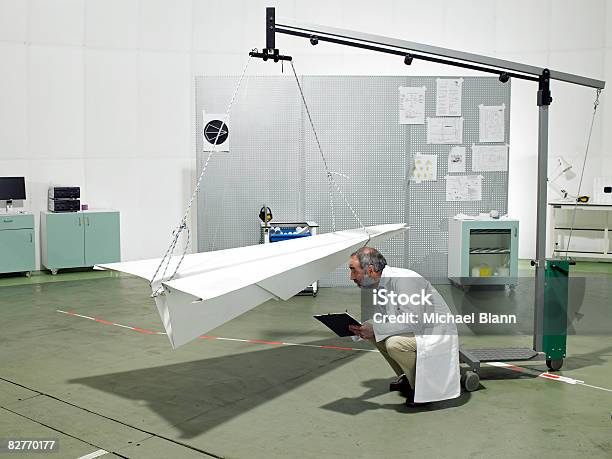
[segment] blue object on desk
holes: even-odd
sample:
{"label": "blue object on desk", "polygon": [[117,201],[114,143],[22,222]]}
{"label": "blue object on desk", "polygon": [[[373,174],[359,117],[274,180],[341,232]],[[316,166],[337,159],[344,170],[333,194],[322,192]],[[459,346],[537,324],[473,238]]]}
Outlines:
{"label": "blue object on desk", "polygon": [[280,232],[269,232],[269,239],[271,243],[286,240],[305,237],[311,236],[310,232],[296,233],[293,228],[280,228]]}

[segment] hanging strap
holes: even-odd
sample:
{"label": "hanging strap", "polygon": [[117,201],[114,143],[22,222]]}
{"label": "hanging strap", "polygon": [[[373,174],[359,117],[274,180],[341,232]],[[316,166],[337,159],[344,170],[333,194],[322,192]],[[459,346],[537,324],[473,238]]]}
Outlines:
{"label": "hanging strap", "polygon": [[[204,174],[212,157],[213,151],[211,150],[208,155],[198,179],[194,190],[179,224],[172,233],[172,239],[154,274],[149,283],[151,288],[163,266],[163,270],[160,279],[164,281],[168,281],[174,279],[183,260],[189,248],[191,240],[187,219],[190,213],[194,201],[199,192]],[[186,231],[187,237],[183,252],[173,272],[167,280],[165,277],[168,269],[175,249],[182,231]],[[226,116],[229,116],[232,107],[252,57],[250,55],[245,64],[242,72],[229,103],[226,112]],[[161,286],[152,293],[153,297],[157,296],[164,290]],[[221,132],[220,128],[214,143],[215,146]]]}
{"label": "hanging strap", "polygon": [[365,227],[361,220],[353,208],[337,183],[333,177],[334,172],[331,172],[328,166],[327,161],[320,143],[319,138],[314,125],[304,94],[292,60],[291,59],[290,63],[303,103],[312,130],[325,168],[328,181],[328,188],[330,199],[330,207],[332,219],[332,228],[335,232],[335,215],[333,201],[333,188],[334,186],[349,209],[361,228],[365,230]]}
{"label": "hanging strap", "polygon": [[[586,145],[584,158],[577,193],[577,197],[581,197],[581,188],[583,180],[584,172],[589,150],[592,133],[596,114],[599,103],[600,93],[601,95],[601,89],[596,89],[596,95],[595,100],[593,104],[593,112],[590,125],[589,132]],[[569,256],[569,249],[574,226],[575,225],[576,213],[578,205],[578,199],[576,199],[572,215],[572,223],[570,226],[570,232],[568,237],[568,241],[566,247],[566,261]]]}

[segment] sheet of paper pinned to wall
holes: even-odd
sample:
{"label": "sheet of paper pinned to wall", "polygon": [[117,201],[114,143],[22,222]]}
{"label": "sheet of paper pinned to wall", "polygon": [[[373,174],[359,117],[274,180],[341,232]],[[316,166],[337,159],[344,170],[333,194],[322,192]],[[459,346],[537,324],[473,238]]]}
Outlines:
{"label": "sheet of paper pinned to wall", "polygon": [[424,124],[425,112],[425,95],[426,87],[399,87],[399,124],[405,124],[409,125],[418,124]]}
{"label": "sheet of paper pinned to wall", "polygon": [[437,155],[432,155],[417,153],[416,152],[414,160],[414,166],[409,179],[414,182],[429,181],[437,181]]}
{"label": "sheet of paper pinned to wall", "polygon": [[482,176],[478,175],[469,175],[467,176],[446,176],[446,201],[480,201],[482,198]]}
{"label": "sheet of paper pinned to wall", "polygon": [[504,124],[505,116],[505,104],[497,106],[485,106],[481,104],[479,107],[479,142],[504,142],[505,140]]}
{"label": "sheet of paper pinned to wall", "polygon": [[472,171],[508,171],[508,145],[472,145]]}
{"label": "sheet of paper pinned to wall", "polygon": [[449,152],[448,161],[448,173],[458,173],[466,171],[466,148],[462,146],[453,146]]}
{"label": "sheet of paper pinned to wall", "polygon": [[427,118],[427,144],[459,144],[463,143],[463,117],[441,117],[439,118]]}
{"label": "sheet of paper pinned to wall", "polygon": [[444,78],[438,78],[436,81],[436,116],[461,116],[462,112],[462,88],[463,78],[454,79]]}
{"label": "sheet of paper pinned to wall", "polygon": [[229,126],[230,122],[228,114],[212,114],[202,110],[202,124],[203,128],[202,133],[203,152],[230,152],[230,131]]}

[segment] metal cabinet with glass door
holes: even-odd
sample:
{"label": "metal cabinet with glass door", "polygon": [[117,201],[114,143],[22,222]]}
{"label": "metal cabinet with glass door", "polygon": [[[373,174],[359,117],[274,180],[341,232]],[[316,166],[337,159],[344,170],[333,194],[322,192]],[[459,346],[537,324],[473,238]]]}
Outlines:
{"label": "metal cabinet with glass door", "polygon": [[46,211],[41,212],[41,264],[55,275],[59,269],[82,267],[90,267],[98,264],[120,262],[120,215],[118,211],[96,210],[66,213],[54,213]]}
{"label": "metal cabinet with glass door", "polygon": [[474,285],[504,285],[512,287],[518,283],[518,240],[519,224],[518,220],[502,219],[474,219],[452,218],[449,221],[448,253],[448,277],[453,284],[463,287],[468,287]]}

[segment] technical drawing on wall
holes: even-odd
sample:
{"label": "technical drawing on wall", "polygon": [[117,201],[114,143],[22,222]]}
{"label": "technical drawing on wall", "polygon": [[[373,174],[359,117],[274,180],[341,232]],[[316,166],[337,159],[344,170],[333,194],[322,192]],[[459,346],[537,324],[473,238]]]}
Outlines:
{"label": "technical drawing on wall", "polygon": [[504,126],[505,114],[505,104],[497,106],[491,106],[479,105],[479,142],[483,143],[488,142],[504,142],[505,138]]}
{"label": "technical drawing on wall", "polygon": [[436,116],[443,117],[462,116],[462,92],[463,78],[452,79],[444,78],[445,79],[439,78],[436,82]]}
{"label": "technical drawing on wall", "polygon": [[426,87],[403,87],[399,86],[399,124],[424,124],[425,106],[425,95]]}
{"label": "technical drawing on wall", "polygon": [[508,171],[508,145],[473,145],[472,147],[472,171],[485,171],[489,172],[500,171]]}
{"label": "technical drawing on wall", "polygon": [[427,118],[427,144],[459,144],[463,143],[463,117],[441,117],[439,118]]}
{"label": "technical drawing on wall", "polygon": [[448,173],[461,173],[466,171],[466,147],[462,146],[453,146],[450,150],[448,157]]}
{"label": "technical drawing on wall", "polygon": [[446,201],[480,201],[482,198],[482,175],[469,175],[467,176],[446,176]]}

